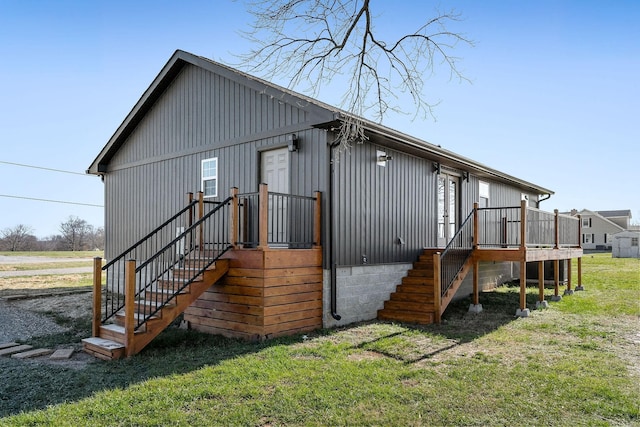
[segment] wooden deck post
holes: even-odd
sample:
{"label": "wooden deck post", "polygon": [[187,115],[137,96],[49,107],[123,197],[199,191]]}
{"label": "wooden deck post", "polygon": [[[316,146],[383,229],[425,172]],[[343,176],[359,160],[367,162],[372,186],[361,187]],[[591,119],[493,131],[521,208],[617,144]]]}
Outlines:
{"label": "wooden deck post", "polygon": [[473,249],[477,249],[479,245],[479,217],[478,212],[479,206],[478,202],[474,202],[473,207],[474,216],[473,221]]}
{"label": "wooden deck post", "polygon": [[231,197],[230,212],[229,219],[230,217],[229,232],[229,242],[233,249],[237,249],[238,237],[239,211],[238,202],[238,188],[234,186],[231,190]]}
{"label": "wooden deck post", "polygon": [[440,311],[441,303],[441,262],[440,258],[441,256],[440,252],[436,252],[433,256],[434,286],[434,322],[439,324],[441,320],[441,309]]}
{"label": "wooden deck post", "polygon": [[559,273],[560,263],[558,259],[557,259],[555,260],[554,261],[554,295],[555,299],[558,299],[559,295]]}
{"label": "wooden deck post", "polygon": [[525,312],[526,308],[526,261],[520,261],[520,294],[519,307],[521,312]]}
{"label": "wooden deck post", "polygon": [[135,297],[136,267],[136,260],[127,260],[125,267],[125,326],[124,324],[125,332],[125,355],[128,357],[135,354],[134,343],[134,305]]}
{"label": "wooden deck post", "polygon": [[322,205],[321,192],[317,191],[314,194],[315,201],[314,210],[314,231],[313,238],[314,246],[317,247],[321,246],[321,221]]}
{"label": "wooden deck post", "polygon": [[[578,266],[577,271],[578,269],[578,284],[576,288],[574,289],[577,291],[583,291],[584,289],[582,282],[582,257],[578,257],[578,261],[577,262]],[[582,249],[582,224],[581,215],[578,215],[579,226],[578,227],[578,247]]]}
{"label": "wooden deck post", "polygon": [[517,315],[524,317],[529,315],[526,305],[526,250],[527,234],[526,230],[527,226],[527,204],[525,200],[522,199],[520,209],[520,219],[521,223],[520,230],[520,289],[519,310],[517,311]]}
{"label": "wooden deck post", "polygon": [[265,250],[268,246],[268,208],[269,202],[268,197],[268,185],[262,182],[259,187],[259,241],[258,248]]}
{"label": "wooden deck post", "polygon": [[527,236],[526,228],[527,230],[527,205],[525,200],[522,200],[521,203],[520,214],[521,212],[520,219],[521,223],[520,232],[520,237],[521,241],[520,246],[520,250],[523,252],[523,258],[526,250]]}
{"label": "wooden deck post", "polygon": [[554,237],[555,243],[553,248],[558,249],[560,245],[559,244],[559,213],[558,209],[554,209],[554,220],[555,218],[554,225]]}
{"label": "wooden deck post", "polygon": [[473,270],[473,303],[476,307],[479,303],[479,261],[475,260],[474,259]]}
{"label": "wooden deck post", "polygon": [[564,261],[566,261],[567,269],[567,284],[566,288],[564,292],[564,295],[572,295],[575,293],[572,289],[572,258],[569,258]]}
{"label": "wooden deck post", "polygon": [[93,307],[92,330],[92,337],[100,337],[101,315],[102,277],[102,257],[94,257],[93,268]]}
{"label": "wooden deck post", "polygon": [[584,290],[584,288],[582,284],[582,257],[579,257],[577,261],[578,266],[577,271],[578,269],[578,284],[576,288],[575,289],[576,291],[580,291]]}
{"label": "wooden deck post", "polygon": [[[204,194],[201,190],[198,194],[198,220],[202,219],[204,215]],[[202,251],[204,250],[204,235],[203,224],[200,224],[198,228],[198,238],[199,250]]]}
{"label": "wooden deck post", "polygon": [[544,300],[544,280],[545,282],[544,275],[545,274],[544,267],[544,261],[538,261],[538,267],[539,289],[539,302],[543,302]]}

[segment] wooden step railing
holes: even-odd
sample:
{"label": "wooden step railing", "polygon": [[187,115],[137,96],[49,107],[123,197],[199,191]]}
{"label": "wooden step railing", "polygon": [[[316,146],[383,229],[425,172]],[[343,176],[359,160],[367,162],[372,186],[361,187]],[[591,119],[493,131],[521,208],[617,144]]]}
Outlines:
{"label": "wooden step railing", "polygon": [[435,322],[439,324],[442,314],[460,286],[471,266],[470,260],[474,247],[475,214],[476,210],[475,207],[442,252],[438,252],[433,255],[434,259],[434,300]]}

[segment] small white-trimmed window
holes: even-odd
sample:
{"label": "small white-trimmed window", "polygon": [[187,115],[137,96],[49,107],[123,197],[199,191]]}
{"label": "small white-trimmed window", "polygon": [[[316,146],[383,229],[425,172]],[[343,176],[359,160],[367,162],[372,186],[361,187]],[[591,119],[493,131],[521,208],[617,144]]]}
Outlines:
{"label": "small white-trimmed window", "polygon": [[631,246],[634,247],[638,247],[639,245],[639,238],[637,237],[632,237],[631,240]]}
{"label": "small white-trimmed window", "polygon": [[479,181],[479,206],[480,208],[484,208],[489,207],[489,183],[483,181]]}
{"label": "small white-trimmed window", "polygon": [[218,158],[210,158],[202,160],[201,165],[201,189],[204,194],[204,198],[211,197],[217,197],[218,193]]}
{"label": "small white-trimmed window", "polygon": [[585,228],[590,228],[591,226],[591,218],[583,218],[582,221],[582,227]]}

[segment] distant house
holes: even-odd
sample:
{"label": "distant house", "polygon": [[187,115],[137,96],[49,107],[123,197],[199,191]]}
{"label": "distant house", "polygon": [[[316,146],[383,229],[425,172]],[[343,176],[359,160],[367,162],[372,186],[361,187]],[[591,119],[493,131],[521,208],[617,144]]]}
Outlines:
{"label": "distant house", "polygon": [[612,257],[617,258],[640,258],[640,231],[622,231],[612,236]]}
{"label": "distant house", "polygon": [[[574,216],[580,215],[581,219],[581,242],[583,250],[611,250],[613,242],[613,235],[627,229],[624,225],[628,226],[631,213],[628,211],[593,211],[586,209],[580,211],[574,210],[570,214]],[[622,213],[628,213],[628,216]],[[604,215],[612,215],[608,217]]]}
{"label": "distant house", "polygon": [[596,211],[596,213],[621,227],[625,230],[630,229],[631,225],[631,221],[632,217],[631,210],[609,210],[605,211]]}
{"label": "distant house", "polygon": [[[477,305],[478,291],[517,277],[526,282],[526,263],[581,258],[578,219],[537,210],[541,196],[546,199],[554,192],[400,132],[351,115],[336,108],[183,50],[175,52],[89,167],[88,173],[100,175],[105,184],[106,282],[108,294],[102,304],[102,315],[94,321],[94,337],[105,340],[84,343],[93,353],[109,359],[137,353],[175,316],[184,310],[184,320],[194,329],[228,336],[261,339],[377,318],[418,323],[437,322],[456,293],[472,294]],[[365,138],[340,153],[337,142],[338,132],[354,119],[363,125]],[[520,311],[526,311],[525,287],[521,288]]]}

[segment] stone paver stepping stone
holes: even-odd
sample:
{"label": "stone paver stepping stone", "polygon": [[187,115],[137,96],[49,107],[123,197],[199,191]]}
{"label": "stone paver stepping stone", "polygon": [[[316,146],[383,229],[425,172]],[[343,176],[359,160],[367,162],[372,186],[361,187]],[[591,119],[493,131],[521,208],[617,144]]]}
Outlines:
{"label": "stone paver stepping stone", "polygon": [[44,348],[39,348],[41,349],[35,349],[23,352],[13,354],[11,357],[14,358],[19,359],[23,359],[37,357],[45,355],[47,355],[53,352],[53,350]]}
{"label": "stone paver stepping stone", "polygon": [[3,349],[11,347],[18,346],[19,344],[15,342],[11,342],[7,343],[0,343],[0,350]]}
{"label": "stone paver stepping stone", "polygon": [[15,353],[19,353],[22,352],[27,351],[33,348],[32,346],[28,345],[19,345],[11,347],[0,350],[0,356],[4,356],[11,355]]}
{"label": "stone paver stepping stone", "polygon": [[50,357],[50,359],[55,360],[57,360],[70,359],[74,352],[74,348],[69,348],[67,349],[59,349],[54,352]]}

